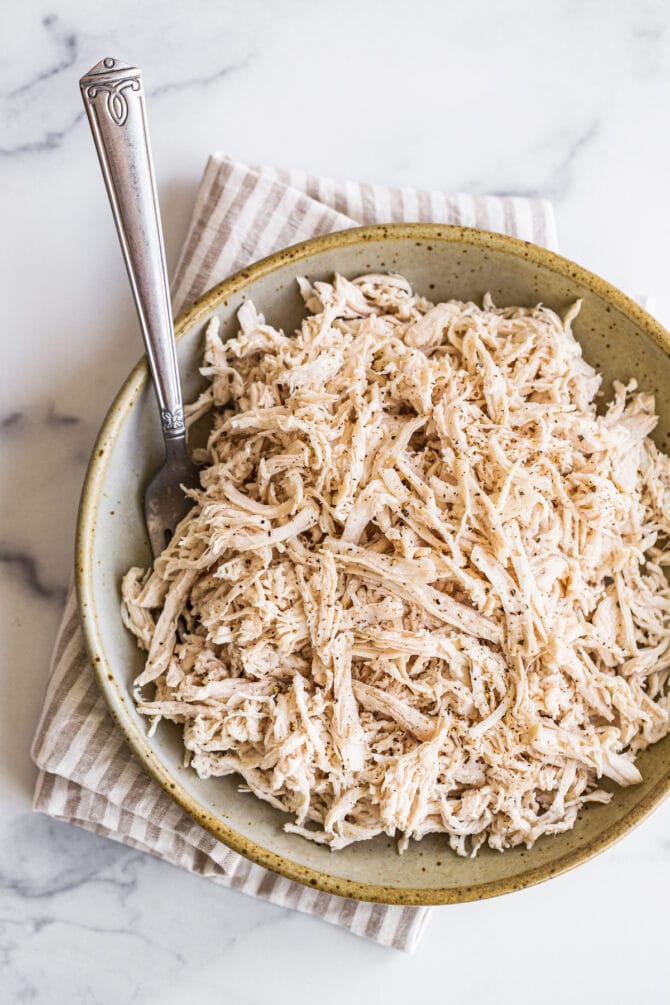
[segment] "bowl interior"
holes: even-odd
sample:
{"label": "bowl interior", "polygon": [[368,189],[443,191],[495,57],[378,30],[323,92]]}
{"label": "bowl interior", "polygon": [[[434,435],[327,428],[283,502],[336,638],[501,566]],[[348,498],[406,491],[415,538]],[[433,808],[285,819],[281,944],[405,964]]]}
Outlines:
{"label": "bowl interior", "polygon": [[[669,787],[670,737],[643,754],[638,761],[644,780],[640,786],[617,790],[609,806],[590,806],[569,833],[541,839],[531,850],[513,849],[501,854],[483,849],[474,860],[457,858],[440,835],[426,838],[398,856],[393,840],[383,837],[335,853],[282,831],[283,815],[251,795],[238,792],[236,778],[201,780],[183,767],[179,729],[164,723],[150,741],[146,738],[146,721],[134,711],[130,684],[143,665],[143,656],[119,618],[119,581],[129,566],[151,563],[141,509],[142,488],[163,457],[155,404],[143,364],[134,371],[112,408],[97,445],[82,503],[78,551],[80,599],[87,642],[108,702],[138,754],[180,803],[228,843],[271,868],[324,889],[358,897],[401,902],[446,902],[500,893],[539,881],[588,857],[633,825]],[[269,265],[253,268],[207,298],[179,324],[179,356],[186,401],[195,395],[203,382],[198,373],[206,321],[217,314],[226,336],[236,332],[235,312],[245,298],[251,298],[272,324],[293,331],[304,312],[294,278],[328,279],[336,270],[350,277],[364,272],[395,271],[407,276],[417,289],[434,301],[452,298],[479,300],[489,290],[497,305],[544,303],[562,313],[578,296],[584,301],[574,328],[587,360],[603,371],[605,397],[613,379],[637,378],[641,387],[656,393],[660,422],[654,438],[666,449],[670,427],[670,399],[660,391],[669,385],[670,359],[663,344],[664,334],[653,321],[594,277],[549,254],[503,238],[460,229],[418,227],[378,229],[323,239],[313,248],[290,250]]]}

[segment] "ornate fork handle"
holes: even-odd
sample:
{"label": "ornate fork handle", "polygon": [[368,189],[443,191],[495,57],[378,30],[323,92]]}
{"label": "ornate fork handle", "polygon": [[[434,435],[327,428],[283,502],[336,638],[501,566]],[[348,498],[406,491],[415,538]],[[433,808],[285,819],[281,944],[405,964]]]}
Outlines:
{"label": "ornate fork handle", "polygon": [[185,438],[185,429],[163,240],[147,125],[141,70],[111,58],[105,58],[80,80],[80,87],[106,186],[135,302],[160,411],[163,433],[166,439]]}

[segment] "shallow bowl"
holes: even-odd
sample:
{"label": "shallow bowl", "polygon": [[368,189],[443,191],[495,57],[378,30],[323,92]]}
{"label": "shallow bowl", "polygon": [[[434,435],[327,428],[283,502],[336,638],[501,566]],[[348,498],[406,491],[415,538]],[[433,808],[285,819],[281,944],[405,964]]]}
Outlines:
{"label": "shallow bowl", "polygon": [[[239,793],[237,778],[200,780],[192,771],[183,769],[179,727],[164,722],[152,738],[147,737],[146,720],[135,712],[130,685],[143,664],[143,655],[119,619],[119,581],[129,566],[151,563],[141,508],[142,488],[160,463],[162,452],[157,413],[145,362],[140,362],[128,377],[106,417],[92,455],[81,500],[76,545],[77,588],[87,648],[108,706],[137,756],[170,796],[218,839],[264,867],[324,891],[365,900],[402,904],[450,903],[488,897],[527,887],[582,863],[624,835],[662,800],[670,788],[670,736],[638,757],[643,783],[617,791],[608,806],[588,806],[569,833],[540,839],[532,849],[516,848],[500,853],[483,848],[475,859],[458,858],[441,835],[426,837],[399,856],[392,840],[382,837],[335,852],[283,831],[284,815],[249,794]],[[478,300],[489,290],[497,305],[534,305],[540,301],[561,313],[578,297],[584,304],[573,327],[587,360],[602,371],[607,394],[613,379],[637,378],[640,387],[656,393],[660,420],[654,439],[667,450],[670,414],[670,336],[645,311],[615,288],[573,263],[536,246],[494,233],[439,225],[414,224],[360,228],[325,236],[284,250],[235,275],[206,294],[176,321],[179,357],[186,401],[195,396],[203,382],[198,372],[206,323],[215,315],[221,319],[224,336],[236,331],[236,310],[249,297],[272,324],[291,331],[305,313],[295,280],[298,275],[327,280],[336,270],[349,277],[366,272],[393,271],[406,275],[418,290],[434,301],[452,298]]]}

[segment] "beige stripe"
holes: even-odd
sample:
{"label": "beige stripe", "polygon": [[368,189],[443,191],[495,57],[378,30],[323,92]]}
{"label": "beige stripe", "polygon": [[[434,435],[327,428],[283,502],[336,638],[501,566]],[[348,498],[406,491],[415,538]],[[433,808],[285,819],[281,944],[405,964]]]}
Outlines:
{"label": "beige stripe", "polygon": [[294,243],[299,240],[304,233],[308,233],[312,234],[317,233],[324,211],[320,204],[310,200],[305,206],[305,211],[300,221],[299,231],[290,219],[287,221],[288,225],[282,233],[282,240],[286,240],[289,243]]}
{"label": "beige stripe", "polygon": [[[58,680],[74,660],[76,650],[72,650],[72,644],[79,627],[79,618],[73,591],[68,600],[61,629],[58,636],[54,652],[52,673]],[[76,642],[83,655],[83,647],[81,647],[81,636],[77,636]]]}
{"label": "beige stripe", "polygon": [[35,791],[33,797],[33,808],[39,811],[48,812],[52,801],[51,797],[53,792],[55,775],[39,770]]}
{"label": "beige stripe", "polygon": [[64,809],[64,814],[69,818],[76,818],[81,795],[83,791],[78,785],[69,785],[67,792],[67,796]]}
{"label": "beige stripe", "polygon": [[485,199],[481,198],[474,199],[474,212],[475,226],[481,229],[487,230],[491,229],[487,203]]}
{"label": "beige stripe", "polygon": [[419,222],[430,222],[432,215],[432,207],[429,193],[425,191],[420,191],[417,193],[418,211],[418,218]]}
{"label": "beige stripe", "polygon": [[328,915],[332,907],[332,897],[329,893],[325,893],[321,890],[312,890],[314,895],[311,910],[321,918],[328,918]]}
{"label": "beige stripe", "polygon": [[551,204],[545,200],[541,200],[542,209],[545,221],[546,241],[546,246],[555,251],[559,251],[558,238],[556,230],[556,223]]}
{"label": "beige stripe", "polygon": [[293,882],[281,876],[277,876],[277,881],[274,892],[274,897],[277,902],[291,903],[296,908],[304,911],[309,910],[313,902],[312,894],[315,892],[310,888]]}
{"label": "beige stripe", "polygon": [[512,211],[514,218],[514,234],[518,237],[523,237],[523,223],[522,210],[517,199],[512,196],[511,202],[512,206]]}
{"label": "beige stripe", "polygon": [[385,945],[390,945],[396,934],[400,919],[401,908],[393,907],[384,910],[380,927],[377,933],[376,940]]}
{"label": "beige stripe", "polygon": [[335,185],[334,187],[332,208],[343,215],[349,216],[353,215],[350,211],[346,195],[346,191],[340,185]]}
{"label": "beige stripe", "polygon": [[273,872],[266,871],[257,890],[258,895],[268,897],[272,894],[278,882],[278,878]]}
{"label": "beige stripe", "polygon": [[216,180],[214,190],[217,194],[215,209],[206,222],[201,241],[202,249],[199,255],[195,257],[190,272],[190,282],[184,298],[183,306],[187,306],[203,292],[203,278],[212,271],[213,265],[221,251],[221,246],[228,236],[228,229],[221,226],[226,216],[234,207],[237,213],[237,206],[246,204],[250,193],[259,182],[259,175],[247,173],[235,167],[231,170],[228,164],[224,164]]}
{"label": "beige stripe", "polygon": [[[65,710],[66,714],[55,724],[52,720],[41,740],[37,762],[40,767],[62,773],[62,763],[69,753],[71,760],[76,754],[71,745],[76,741],[78,726],[85,725],[74,720],[74,711],[95,686],[91,680],[90,673],[86,673],[84,668],[79,674],[74,671],[77,665],[73,664],[72,669],[63,679],[60,686],[56,690],[51,707]],[[71,641],[73,646],[77,645],[76,638]]]}
{"label": "beige stripe", "polygon": [[331,233],[331,226],[332,216],[331,211],[327,208],[323,208],[321,213],[317,215],[316,222],[314,226],[314,231],[316,235]]}
{"label": "beige stripe", "polygon": [[373,939],[377,937],[381,928],[384,915],[387,908],[379,904],[374,904],[368,918],[365,931],[366,936]]}
{"label": "beige stripe", "polygon": [[[49,681],[45,693],[43,710],[37,726],[31,749],[31,756],[39,766],[43,766],[49,754],[49,730],[53,728],[50,718],[50,709],[59,708],[64,704],[67,691],[80,682],[80,668],[87,666],[78,658],[81,651],[81,637],[76,624],[74,631],[52,671],[53,675]],[[66,720],[63,724],[66,728],[68,724]]]}
{"label": "beige stripe", "polygon": [[[300,212],[300,207],[309,201],[301,194],[296,191],[279,186],[275,186],[274,192],[279,194],[279,198],[270,217],[267,218],[263,227],[258,236],[258,240],[253,250],[245,250],[240,256],[240,265],[245,264],[253,259],[265,256],[280,246],[278,235],[284,232],[287,223],[291,223]],[[289,244],[291,239],[287,239],[284,244]]]}
{"label": "beige stripe", "polygon": [[[138,808],[142,794],[151,784],[159,788],[141,767],[128,751],[124,758],[124,767],[108,790],[102,790],[109,802],[119,807],[124,806],[132,807],[134,812],[142,812]],[[124,756],[124,751],[120,751],[119,757]]]}
{"label": "beige stripe", "polygon": [[[114,760],[118,759],[120,768],[115,766],[109,780],[103,778],[96,787],[96,791],[103,795],[110,804],[118,807],[127,806],[137,813],[140,793],[146,783],[147,775],[139,763],[132,755],[124,742]],[[88,779],[78,779],[79,783],[88,785]]]}
{"label": "beige stripe", "polygon": [[134,804],[137,813],[145,817],[150,818],[153,807],[163,798],[168,798],[150,776],[142,771],[139,776],[130,776],[126,779],[127,783],[127,789],[120,805]]}
{"label": "beige stripe", "polygon": [[96,762],[88,773],[85,781],[87,786],[93,787],[98,791],[107,791],[114,788],[120,777],[128,757],[125,742],[117,730],[112,729],[101,748]]}
{"label": "beige stripe", "polygon": [[176,267],[172,286],[174,298],[180,289],[184,272],[193,258],[196,246],[203,228],[203,221],[209,218],[213,209],[212,194],[213,186],[219,170],[219,163],[211,156],[207,162],[201,183],[199,187],[189,229]]}
{"label": "beige stripe", "polygon": [[337,911],[339,923],[348,928],[351,927],[352,922],[357,910],[358,904],[356,901],[342,899],[337,907]]}
{"label": "beige stripe", "polygon": [[273,185],[259,205],[254,218],[248,229],[248,233],[240,249],[240,265],[253,261],[259,251],[259,247],[266,242],[272,247],[273,242],[271,235],[276,232],[278,221],[286,218],[286,211],[279,212],[283,200],[287,200],[287,192],[285,188],[279,185]]}
{"label": "beige stripe", "polygon": [[79,619],[74,587],[70,586],[62,621],[54,650],[54,654],[53,659],[56,664],[61,660],[63,653],[79,623]]}
{"label": "beige stripe", "polygon": [[407,219],[406,215],[402,191],[396,188],[391,190],[390,195],[390,218],[392,222],[401,222]]}
{"label": "beige stripe", "polygon": [[242,237],[233,231],[233,225],[242,224],[250,200],[255,190],[262,182],[261,177],[254,173],[246,173],[235,168],[227,180],[213,220],[208,221],[206,233],[203,237],[205,252],[201,260],[193,270],[191,285],[189,291],[189,299],[197,298],[203,291],[203,286],[215,273],[215,266],[225,249],[231,258]]}
{"label": "beige stripe", "polygon": [[245,888],[249,880],[251,874],[253,870],[253,866],[251,862],[237,855],[235,869],[231,877],[231,885],[241,889]]}
{"label": "beige stripe", "polygon": [[487,198],[490,226],[493,231],[500,232],[504,232],[504,213],[502,200],[497,198]]}
{"label": "beige stripe", "polygon": [[305,179],[304,191],[307,195],[314,199],[331,208],[335,208],[338,196],[335,183],[332,179],[310,176]]}
{"label": "beige stripe", "polygon": [[532,241],[545,246],[547,240],[546,221],[544,216],[543,207],[540,203],[534,201],[531,205],[531,211],[533,231]]}
{"label": "beige stripe", "polygon": [[96,730],[92,735],[88,745],[92,748],[91,755],[87,759],[81,758],[71,773],[71,779],[97,791],[105,791],[106,785],[103,780],[108,773],[110,766],[119,760],[125,761],[127,757],[123,738],[101,708]]}
{"label": "beige stripe", "polygon": [[305,226],[305,220],[308,214],[308,209],[313,208],[313,204],[305,200],[301,200],[292,213],[286,215],[284,222],[276,237],[278,247],[286,246],[292,243],[296,243],[297,235],[307,232],[309,228]]}
{"label": "beige stripe", "polygon": [[193,275],[202,269],[202,261],[206,250],[203,237],[208,228],[214,226],[219,214],[225,212],[226,204],[222,197],[225,190],[231,199],[236,188],[231,179],[234,169],[228,162],[218,163],[212,159],[212,173],[208,180],[209,190],[203,197],[202,211],[193,224],[191,244],[188,256],[182,259],[181,276],[174,294],[175,309],[178,314],[187,304],[187,298]]}
{"label": "beige stripe", "polygon": [[434,191],[427,192],[428,199],[427,218],[430,222],[434,221],[446,223],[450,222],[451,218],[448,205],[443,193],[439,193]]}
{"label": "beige stripe", "polygon": [[503,205],[504,225],[504,232],[511,236],[516,236],[516,230],[513,203],[511,197],[503,197],[501,201]]}
{"label": "beige stripe", "polygon": [[67,778],[78,780],[92,755],[89,744],[100,728],[108,727],[108,720],[95,682],[81,674],[65,700],[68,708],[68,728],[52,738],[54,745],[49,765],[50,769]]}
{"label": "beige stripe", "polygon": [[406,947],[412,928],[417,922],[417,910],[409,907],[405,907],[401,909],[402,913],[392,940],[391,945],[397,948],[402,949]]}
{"label": "beige stripe", "polygon": [[50,795],[49,809],[49,813],[55,815],[61,815],[63,814],[69,787],[67,783],[58,775],[51,776],[53,782]]}

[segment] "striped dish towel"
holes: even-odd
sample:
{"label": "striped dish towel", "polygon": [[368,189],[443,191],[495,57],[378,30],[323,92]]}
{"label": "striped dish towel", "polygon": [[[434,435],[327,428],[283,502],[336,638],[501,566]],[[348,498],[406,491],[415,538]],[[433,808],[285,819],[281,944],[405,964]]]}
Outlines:
{"label": "striped dish towel", "polygon": [[[215,839],[179,808],[135,759],[110,717],[86,656],[74,595],[71,589],[57,640],[42,712],[31,751],[39,772],[34,799],[34,809],[152,854],[219,883],[283,906],[309,913],[382,944],[412,952],[427,918],[427,909],[361,903],[322,893],[275,875],[237,855]],[[273,168],[251,168],[221,154],[210,157],[197,197],[194,214],[174,281],[174,305],[176,314],[224,277],[273,251],[308,238],[361,224],[408,221],[451,223],[496,230],[555,248],[556,238],[552,209],[546,201],[507,197],[479,197],[331,180]]]}

